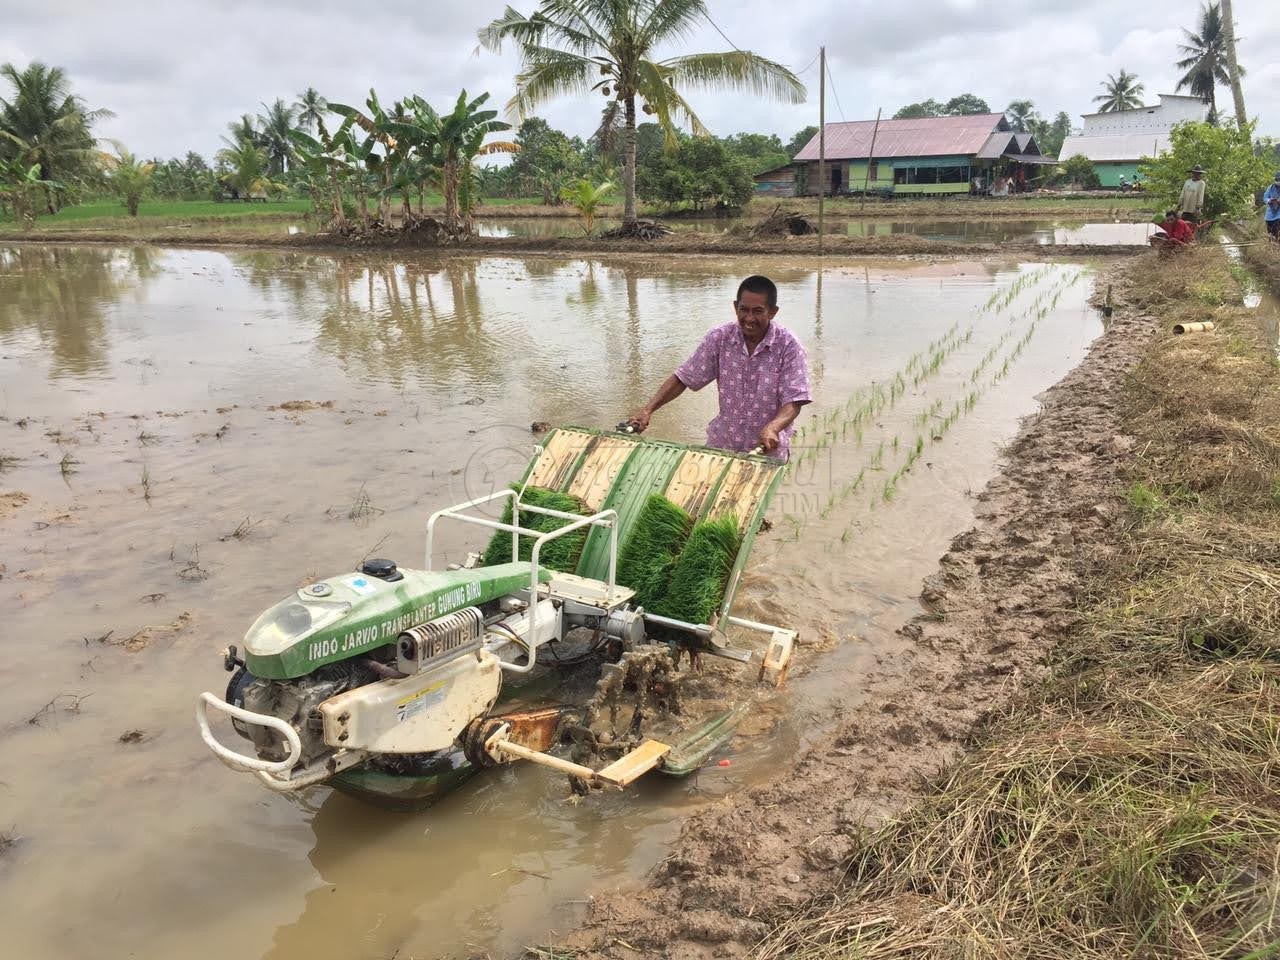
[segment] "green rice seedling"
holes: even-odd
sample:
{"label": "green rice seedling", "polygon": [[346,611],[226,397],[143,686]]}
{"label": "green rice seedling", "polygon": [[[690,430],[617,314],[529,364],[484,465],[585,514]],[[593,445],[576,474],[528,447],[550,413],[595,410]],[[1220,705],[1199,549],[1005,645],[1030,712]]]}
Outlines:
{"label": "green rice seedling", "polygon": [[631,532],[618,557],[617,582],[636,591],[635,602],[648,610],[665,595],[672,568],[689,535],[694,521],[687,512],[656,492],[648,498],[637,517]]}
{"label": "green rice seedling", "polygon": [[144,462],[142,466],[141,477],[141,483],[144,500],[149,502],[151,498],[151,478],[148,465]]}
{"label": "green rice seedling", "polygon": [[915,448],[915,452],[917,456],[923,451],[924,443],[924,436],[918,436],[916,442]]}
{"label": "green rice seedling", "polygon": [[895,435],[892,440],[892,448],[895,453],[898,450],[900,441],[899,435]]}
{"label": "green rice seedling", "polygon": [[739,546],[738,526],[734,517],[727,516],[714,520],[704,521],[695,525],[671,572],[668,592],[655,611],[662,615],[697,624],[707,623],[720,606]]}
{"label": "green rice seedling", "polygon": [[[585,527],[545,544],[538,558],[542,567],[563,572],[570,572],[575,568],[590,529]],[[540,487],[529,486],[523,491],[522,500],[523,505],[582,515],[586,514],[585,504],[574,496]],[[482,566],[511,562],[512,534],[506,531],[495,531],[483,555]],[[572,521],[536,513],[528,512],[521,515],[519,525],[540,532],[550,532]],[[533,540],[530,536],[520,536],[519,559],[526,562],[531,559]],[[501,523],[512,524],[512,501],[508,499],[501,518]]]}
{"label": "green rice seedling", "polygon": [[60,472],[64,479],[76,472],[76,468],[81,462],[68,452],[61,458],[59,465]]}

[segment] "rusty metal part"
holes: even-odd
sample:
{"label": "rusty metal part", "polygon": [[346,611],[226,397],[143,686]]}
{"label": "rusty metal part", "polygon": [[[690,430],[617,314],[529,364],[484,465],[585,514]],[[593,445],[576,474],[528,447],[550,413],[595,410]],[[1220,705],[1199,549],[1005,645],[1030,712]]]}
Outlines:
{"label": "rusty metal part", "polygon": [[577,722],[577,713],[572,707],[546,707],[530,710],[513,712],[476,718],[466,728],[461,737],[464,753],[469,761],[480,767],[494,766],[495,762],[485,749],[485,744],[502,725],[506,724],[509,728],[505,738],[511,742],[535,751],[546,751],[559,740],[565,725]]}

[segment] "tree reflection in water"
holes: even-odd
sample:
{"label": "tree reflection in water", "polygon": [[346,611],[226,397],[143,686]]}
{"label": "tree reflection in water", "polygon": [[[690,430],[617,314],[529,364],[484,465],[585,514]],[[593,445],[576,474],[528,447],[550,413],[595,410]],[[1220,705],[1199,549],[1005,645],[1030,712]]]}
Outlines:
{"label": "tree reflection in water", "polygon": [[121,251],[103,248],[22,245],[0,248],[0,341],[10,342],[33,336],[50,356],[52,378],[83,376],[107,370],[113,330],[109,312],[128,291],[140,292],[143,284],[160,273],[153,249],[140,246]]}

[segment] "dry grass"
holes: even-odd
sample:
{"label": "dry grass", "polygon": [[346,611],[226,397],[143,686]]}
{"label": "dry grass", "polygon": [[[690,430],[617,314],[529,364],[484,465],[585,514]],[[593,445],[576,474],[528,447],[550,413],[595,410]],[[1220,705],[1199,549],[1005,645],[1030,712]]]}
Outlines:
{"label": "dry grass", "polygon": [[1210,336],[1159,337],[1130,380],[1125,418],[1138,443],[1129,470],[1131,519],[1122,549],[1103,564],[1081,604],[1081,623],[1057,652],[1052,678],[1041,690],[987,725],[969,756],[938,783],[925,801],[879,831],[861,836],[842,888],[779,924],[758,951],[761,957],[856,958],[1085,957],[1258,958],[1280,954],[1280,790],[1280,508],[1280,374],[1253,315],[1232,304],[1232,280],[1220,251],[1204,249],[1179,262],[1142,258],[1129,295],[1173,324],[1184,314],[1209,312],[1219,328]]}

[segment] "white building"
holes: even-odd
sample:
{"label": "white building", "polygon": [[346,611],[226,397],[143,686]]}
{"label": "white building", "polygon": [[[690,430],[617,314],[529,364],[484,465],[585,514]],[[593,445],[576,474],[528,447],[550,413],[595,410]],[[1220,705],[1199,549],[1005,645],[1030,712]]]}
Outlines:
{"label": "white building", "polygon": [[1091,160],[1103,186],[1116,188],[1122,175],[1132,180],[1141,159],[1156,156],[1170,147],[1169,133],[1175,125],[1185,122],[1205,122],[1209,107],[1200,97],[1160,94],[1160,105],[1083,115],[1083,128],[1078,134],[1074,133],[1065,140],[1059,154],[1060,161],[1081,154]]}

